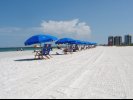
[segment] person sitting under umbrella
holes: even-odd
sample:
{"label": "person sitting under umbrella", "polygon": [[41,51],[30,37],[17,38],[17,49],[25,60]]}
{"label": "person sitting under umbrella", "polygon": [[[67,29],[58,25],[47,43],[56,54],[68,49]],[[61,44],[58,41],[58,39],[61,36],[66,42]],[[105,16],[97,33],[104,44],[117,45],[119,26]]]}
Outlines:
{"label": "person sitting under umbrella", "polygon": [[52,55],[51,57],[50,52],[51,51],[53,50],[51,44],[47,44],[47,48],[48,54],[52,59]]}
{"label": "person sitting under umbrella", "polygon": [[[51,51],[51,45],[48,44],[46,44],[43,46],[42,50],[39,56],[39,58],[43,59],[43,58],[46,59],[47,58],[47,59],[50,59],[50,57],[52,58],[52,56],[50,55],[50,51]],[[46,58],[44,58],[44,55]],[[49,57],[49,56],[51,56]]]}
{"label": "person sitting under umbrella", "polygon": [[62,49],[60,44],[59,44],[56,46],[58,47],[56,48],[61,50]]}

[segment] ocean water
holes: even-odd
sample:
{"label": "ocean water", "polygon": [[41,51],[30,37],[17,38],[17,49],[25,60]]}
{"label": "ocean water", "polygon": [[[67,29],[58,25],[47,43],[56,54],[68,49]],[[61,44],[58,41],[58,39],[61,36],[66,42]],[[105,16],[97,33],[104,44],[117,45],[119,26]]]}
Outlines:
{"label": "ocean water", "polygon": [[[21,51],[21,48],[22,48],[23,51],[32,50],[40,50],[41,48],[28,47],[4,47],[6,48],[0,48],[0,52],[4,52],[15,51]],[[56,46],[52,46],[53,49],[57,47]]]}
{"label": "ocean water", "polygon": [[[0,52],[4,52],[15,51],[21,51],[21,48],[22,48],[23,51],[31,50],[35,50],[35,48],[34,47],[8,47],[6,48],[0,48]],[[39,49],[41,48],[36,48]]]}

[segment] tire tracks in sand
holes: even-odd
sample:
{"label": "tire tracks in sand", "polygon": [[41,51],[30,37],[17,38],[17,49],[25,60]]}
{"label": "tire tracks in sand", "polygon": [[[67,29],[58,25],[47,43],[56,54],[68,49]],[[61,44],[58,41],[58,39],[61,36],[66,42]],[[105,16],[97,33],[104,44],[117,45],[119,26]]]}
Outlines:
{"label": "tire tracks in sand", "polygon": [[[100,50],[99,51],[99,52],[95,54],[93,54],[93,56],[84,62],[82,62],[83,64],[79,66],[76,70],[73,70],[67,74],[61,77],[52,83],[47,86],[47,87],[42,89],[41,91],[36,94],[34,94],[32,98],[48,98],[48,95],[50,95],[50,97],[55,98],[59,98],[53,95],[55,94],[60,93],[59,96],[60,94],[64,96],[62,97],[68,97],[69,95],[69,94],[64,92],[64,87],[66,91],[66,87],[71,90],[72,89],[71,84],[75,84],[76,81],[76,84],[79,79],[80,81],[80,77],[81,78],[87,73],[88,73],[90,72],[86,70],[89,70],[90,68],[92,69],[93,67],[91,66],[88,67],[88,65],[92,65],[99,60],[103,53],[103,49]],[[75,63],[70,63],[73,64],[78,62],[73,62]],[[94,51],[93,53],[95,53]],[[75,67],[77,67],[76,65]],[[56,93],[55,92],[56,90]]]}

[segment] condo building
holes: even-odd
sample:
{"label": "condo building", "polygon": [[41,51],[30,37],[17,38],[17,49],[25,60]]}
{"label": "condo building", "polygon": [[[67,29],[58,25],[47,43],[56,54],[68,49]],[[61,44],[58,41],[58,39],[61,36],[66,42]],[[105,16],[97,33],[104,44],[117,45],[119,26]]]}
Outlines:
{"label": "condo building", "polygon": [[119,46],[122,45],[122,37],[120,36],[115,36],[114,39],[114,44],[115,46]]}
{"label": "condo building", "polygon": [[130,35],[125,35],[124,40],[124,44],[127,45],[131,45],[132,41],[132,36]]}
{"label": "condo building", "polygon": [[114,44],[114,37],[113,36],[109,36],[108,39],[108,44],[109,46],[113,46]]}

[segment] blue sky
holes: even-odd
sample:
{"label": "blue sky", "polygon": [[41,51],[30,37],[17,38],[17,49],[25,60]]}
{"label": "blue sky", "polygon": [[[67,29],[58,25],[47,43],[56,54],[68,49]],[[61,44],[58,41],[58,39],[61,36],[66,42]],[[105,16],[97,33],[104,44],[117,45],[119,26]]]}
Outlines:
{"label": "blue sky", "polygon": [[[59,37],[60,38],[64,36],[69,36],[75,38],[84,40],[93,41],[99,43],[107,43],[107,37],[110,35],[120,35],[122,36],[126,34],[132,34],[133,32],[133,0],[0,0],[0,47],[11,46],[24,46],[24,41],[29,37],[38,33],[46,33],[46,32]],[[65,27],[67,28],[62,31],[62,33],[57,33],[60,29],[61,31],[60,26],[66,25],[66,23],[70,23]],[[53,28],[49,28],[51,24],[57,25],[57,27]],[[75,23],[73,28],[69,27],[71,23]],[[55,30],[57,32],[53,33],[51,33]],[[66,32],[70,32],[72,31],[72,33],[64,33]],[[47,28],[45,27],[48,26]]]}

